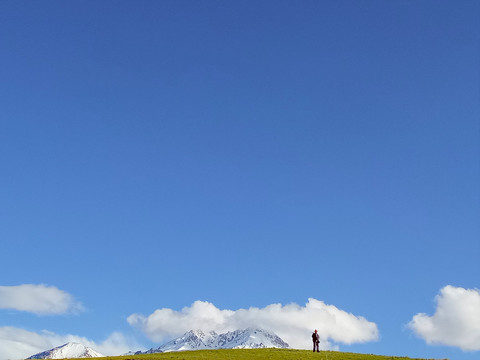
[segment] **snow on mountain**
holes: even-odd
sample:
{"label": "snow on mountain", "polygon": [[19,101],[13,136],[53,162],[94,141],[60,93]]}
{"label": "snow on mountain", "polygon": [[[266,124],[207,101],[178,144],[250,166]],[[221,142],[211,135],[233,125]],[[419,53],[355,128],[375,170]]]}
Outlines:
{"label": "snow on mountain", "polygon": [[68,343],[61,346],[39,353],[32,356],[27,359],[53,359],[76,358],[82,358],[101,357],[105,356],[90,348],[78,343]]}
{"label": "snow on mountain", "polygon": [[287,348],[290,346],[274,333],[265,330],[257,329],[246,329],[244,330],[238,330],[222,334],[218,334],[213,331],[206,333],[200,330],[192,330],[186,333],[182,336],[167,343],[155,349],[147,350],[144,354],[164,352],[209,349],[231,349],[276,348]]}
{"label": "snow on mountain", "polygon": [[243,348],[247,349],[256,348],[287,348],[290,346],[274,333],[258,329],[248,329],[244,330],[238,330],[219,335],[216,344],[216,348]]}

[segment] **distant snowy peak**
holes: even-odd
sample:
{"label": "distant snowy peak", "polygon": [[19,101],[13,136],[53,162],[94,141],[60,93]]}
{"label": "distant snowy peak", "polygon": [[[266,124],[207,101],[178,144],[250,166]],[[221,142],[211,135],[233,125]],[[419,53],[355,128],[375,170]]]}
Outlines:
{"label": "distant snowy peak", "polygon": [[151,349],[145,352],[146,353],[170,352],[171,351],[195,350],[206,349],[210,349],[213,344],[218,336],[214,331],[206,333],[200,330],[191,330],[186,333],[182,336],[171,341],[163,345],[156,349]]}
{"label": "distant snowy peak", "polygon": [[153,353],[177,351],[209,349],[234,349],[273,348],[287,348],[290,346],[274,333],[269,331],[258,329],[245,329],[219,334],[213,331],[206,333],[201,330],[192,330],[186,333],[182,336],[167,343],[155,349],[151,349],[145,352],[145,354]]}
{"label": "distant snowy peak", "polygon": [[290,346],[273,332],[259,329],[248,329],[244,330],[238,330],[219,335],[217,341],[216,346],[219,348],[287,348]]}
{"label": "distant snowy peak", "polygon": [[61,346],[33,355],[27,359],[54,359],[77,358],[83,358],[104,357],[104,355],[99,353],[92,349],[81,344],[77,343],[68,343]]}

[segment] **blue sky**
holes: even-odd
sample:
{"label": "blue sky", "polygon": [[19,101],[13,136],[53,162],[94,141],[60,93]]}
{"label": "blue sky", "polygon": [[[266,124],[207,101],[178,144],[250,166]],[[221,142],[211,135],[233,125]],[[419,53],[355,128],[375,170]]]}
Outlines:
{"label": "blue sky", "polygon": [[[66,339],[67,334],[82,337],[106,350],[113,333],[124,346],[155,347],[159,335],[129,321],[134,313],[146,319],[158,309],[189,312],[198,300],[220,310],[265,309],[272,304],[296,304],[307,312],[310,298],[356,316],[376,325],[379,336],[350,344],[341,337],[333,339],[324,325],[326,343],[345,351],[428,358],[475,359],[479,349],[466,351],[441,328],[443,316],[478,319],[480,232],[480,115],[479,92],[480,35],[479,4],[473,1],[51,1],[47,2],[1,1],[0,6],[0,236],[0,343],[38,335],[39,343],[0,355],[21,358],[24,350]],[[424,312],[438,329],[435,337],[412,325],[414,316]],[[50,294],[51,311],[29,306],[39,301],[32,290]],[[474,305],[466,315],[448,299],[465,299],[467,293]],[[459,322],[476,339],[480,330]],[[305,347],[309,347],[310,323],[303,323],[306,332]]]}

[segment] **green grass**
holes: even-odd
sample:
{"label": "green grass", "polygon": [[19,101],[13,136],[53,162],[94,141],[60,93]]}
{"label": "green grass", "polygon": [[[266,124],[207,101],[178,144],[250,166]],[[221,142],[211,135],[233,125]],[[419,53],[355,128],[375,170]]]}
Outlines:
{"label": "green grass", "polygon": [[187,351],[137,355],[98,358],[98,360],[258,360],[262,359],[273,360],[366,360],[414,360],[406,357],[398,357],[363,354],[350,353],[331,351],[322,351],[316,354],[312,351],[288,349],[230,349],[226,350],[223,349],[219,350],[205,350]]}

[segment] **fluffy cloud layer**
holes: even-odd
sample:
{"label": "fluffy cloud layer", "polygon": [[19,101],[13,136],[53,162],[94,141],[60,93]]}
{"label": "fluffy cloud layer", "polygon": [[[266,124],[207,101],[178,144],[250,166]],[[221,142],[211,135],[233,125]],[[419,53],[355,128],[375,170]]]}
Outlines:
{"label": "fluffy cloud layer", "polygon": [[408,327],[429,344],[438,344],[458,347],[465,351],[476,351],[480,350],[480,291],[476,289],[466,289],[459,287],[447,286],[442,288],[436,298],[437,307],[433,317],[423,313],[416,314],[408,325]]}
{"label": "fluffy cloud layer", "polygon": [[318,329],[322,341],[321,345],[325,349],[337,348],[331,342],[349,344],[378,340],[378,330],[376,324],[362,317],[351,314],[316,299],[310,298],[305,306],[294,304],[285,305],[277,304],[268,305],[264,308],[254,308],[234,310],[221,310],[209,302],[197,301],[190,306],[178,311],[166,308],[160,309],[146,317],[140,314],[133,314],[128,317],[128,323],[142,330],[152,341],[161,342],[180,335],[191,329],[213,330],[222,332],[251,327],[257,327],[273,331],[294,348],[310,348],[310,335],[313,329]]}
{"label": "fluffy cloud layer", "polygon": [[43,331],[39,333],[25,330],[20,328],[12,327],[0,327],[0,360],[13,359],[23,359],[35,354],[69,342],[76,342],[92,348],[97,351],[105,355],[118,355],[123,354],[131,350],[137,350],[141,347],[133,340],[126,338],[122,333],[113,333],[104,342],[96,343],[86,338],[74,335],[60,335],[47,331]]}
{"label": "fluffy cloud layer", "polygon": [[11,309],[33,313],[41,315],[56,315],[71,312],[83,311],[83,306],[68,293],[52,286],[28,284],[14,286],[0,286],[0,309]]}

